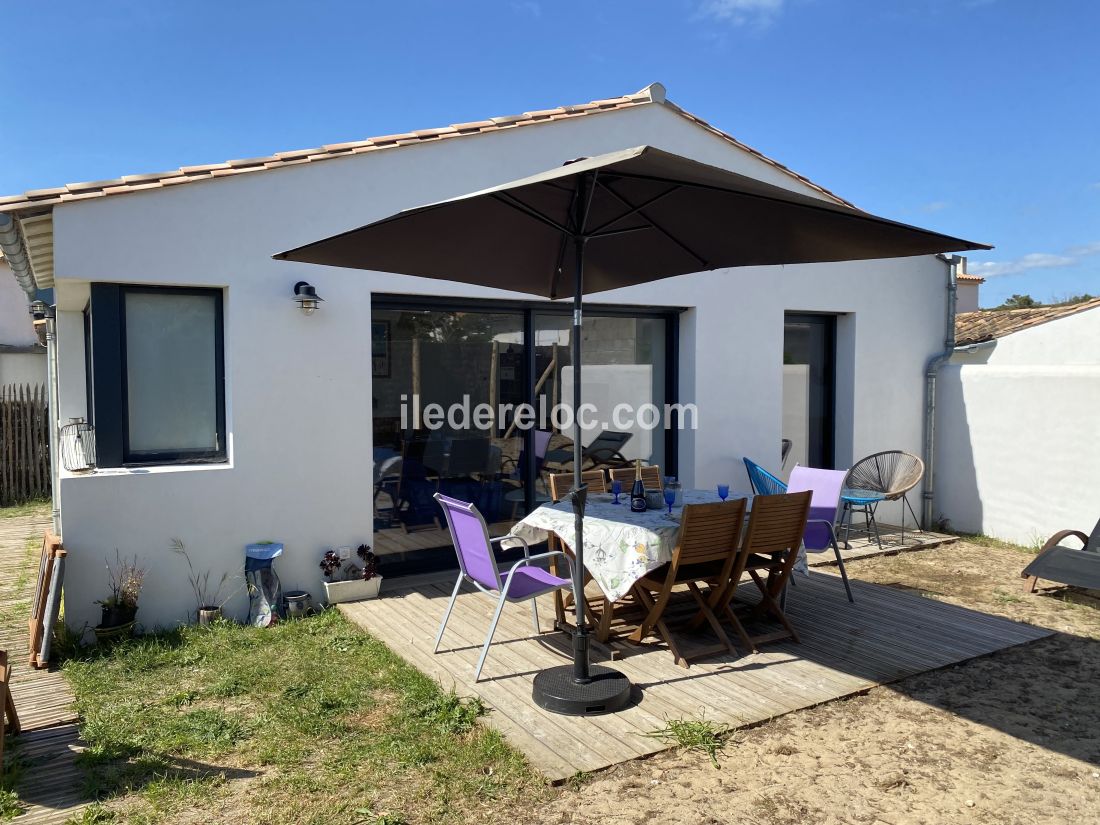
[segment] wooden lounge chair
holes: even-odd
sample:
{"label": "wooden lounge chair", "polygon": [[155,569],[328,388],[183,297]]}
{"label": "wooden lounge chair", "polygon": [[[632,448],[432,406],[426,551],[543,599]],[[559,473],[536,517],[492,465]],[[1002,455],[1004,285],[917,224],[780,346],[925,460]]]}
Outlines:
{"label": "wooden lounge chair", "polygon": [[[1038,555],[1022,572],[1027,592],[1034,593],[1039,578],[1068,585],[1100,590],[1100,521],[1098,521],[1091,534],[1087,536],[1081,531],[1063,530],[1053,535],[1045,544]],[[1082,549],[1061,546],[1061,542],[1070,537],[1078,539],[1083,545]]]}
{"label": "wooden lounge chair", "polygon": [[[754,498],[748,525],[737,560],[727,584],[714,592],[709,605],[715,613],[722,612],[729,621],[742,642],[753,653],[759,644],[787,639],[799,642],[798,635],[784,614],[780,602],[794,567],[805,530],[813,492],[808,491],[773,495],[759,495]],[[749,635],[734,609],[737,587],[744,572],[748,573],[761,593],[760,602],[742,607],[750,617],[770,616],[780,623],[782,630],[763,634]],[[697,616],[693,621],[696,626],[702,623]]]}
{"label": "wooden lounge chair", "polygon": [[[656,465],[648,465],[641,468],[642,483],[646,490],[658,490],[663,491],[663,482],[660,467]],[[608,472],[611,481],[619,480],[623,486],[623,491],[628,495],[635,478],[635,469],[631,467],[610,468]]]}
{"label": "wooden lounge chair", "polygon": [[[648,612],[628,639],[639,644],[654,628],[667,645],[677,664],[686,668],[690,660],[735,651],[699,587],[700,582],[719,581],[725,589],[739,558],[737,546],[744,519],[746,500],[742,498],[726,502],[684,506],[679,541],[668,564],[651,572],[637,581],[633,590],[639,602]],[[665,614],[673,595],[673,588],[685,584],[696,609],[691,614],[697,618],[688,623],[689,627],[707,621],[718,640],[718,644],[693,651],[690,656],[682,649]]]}

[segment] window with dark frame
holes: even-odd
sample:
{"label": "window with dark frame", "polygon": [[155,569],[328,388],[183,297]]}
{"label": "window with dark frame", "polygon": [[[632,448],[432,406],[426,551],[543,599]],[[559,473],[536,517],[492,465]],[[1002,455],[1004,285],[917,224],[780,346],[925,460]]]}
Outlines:
{"label": "window with dark frame", "polygon": [[86,344],[90,366],[90,415],[95,421],[99,465],[103,467],[224,462],[226,457],[224,382],[224,343],[222,293],[221,289],[92,284],[89,307]]}

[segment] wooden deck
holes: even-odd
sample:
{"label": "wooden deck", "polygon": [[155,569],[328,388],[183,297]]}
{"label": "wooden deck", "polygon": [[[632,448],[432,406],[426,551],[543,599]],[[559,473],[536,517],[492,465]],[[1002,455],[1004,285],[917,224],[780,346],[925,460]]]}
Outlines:
{"label": "wooden deck", "polygon": [[0,519],[0,569],[4,574],[0,580],[0,649],[8,650],[13,672],[11,687],[23,732],[9,740],[11,755],[22,764],[22,775],[16,791],[26,810],[16,821],[30,825],[65,822],[85,805],[81,792],[83,776],[74,762],[80,747],[76,715],[71,706],[73,698],[63,675],[55,669],[35,670],[28,666],[28,621],[42,536],[49,525],[48,512],[41,514]]}
{"label": "wooden deck", "polygon": [[[814,570],[788,596],[787,613],[802,637],[802,644],[773,644],[755,656],[726,656],[693,663],[690,669],[677,668],[665,646],[653,640],[644,646],[618,645],[624,657],[614,664],[632,680],[638,702],[619,714],[583,719],[552,715],[535,706],[531,698],[532,678],[540,669],[569,662],[568,640],[559,632],[533,637],[527,606],[507,606],[480,683],[472,683],[473,667],[490,620],[493,601],[473,592],[460,596],[439,655],[431,654],[431,644],[453,581],[435,580],[385,592],[380,599],[339,606],[347,616],[418,668],[464,695],[479,695],[491,709],[486,720],[551,780],[561,780],[581,771],[592,771],[663,750],[668,746],[644,734],[664,726],[666,719],[701,716],[738,728],[1048,635],[1050,631],[1002,619],[887,587],[852,581],[856,604],[847,603],[839,577]],[[544,629],[553,618],[549,598],[539,605]]]}

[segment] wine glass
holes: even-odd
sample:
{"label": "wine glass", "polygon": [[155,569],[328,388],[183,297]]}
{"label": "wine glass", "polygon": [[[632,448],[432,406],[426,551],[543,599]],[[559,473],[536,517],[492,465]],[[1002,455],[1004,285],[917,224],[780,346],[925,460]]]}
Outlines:
{"label": "wine glass", "polygon": [[622,482],[618,479],[613,479],[611,486],[611,491],[614,496],[613,504],[618,505],[620,504],[619,497],[622,492]]}
{"label": "wine glass", "polygon": [[730,488],[728,484],[717,484],[717,492],[720,499],[724,502],[729,495]]}
{"label": "wine glass", "polygon": [[676,490],[665,487],[663,495],[668,508],[667,516],[671,517],[673,504],[675,503],[676,497]]}

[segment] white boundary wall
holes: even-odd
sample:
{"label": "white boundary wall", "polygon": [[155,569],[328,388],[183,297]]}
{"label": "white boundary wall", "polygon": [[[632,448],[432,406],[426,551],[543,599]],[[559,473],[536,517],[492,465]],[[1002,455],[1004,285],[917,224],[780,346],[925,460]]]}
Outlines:
{"label": "white boundary wall", "polygon": [[1040,543],[1058,530],[1068,528],[1089,532],[1100,516],[1100,311],[1092,309],[997,339],[994,346],[955,356],[941,373],[938,395],[937,426],[936,513],[949,519],[952,529],[982,533],[1025,545]]}

